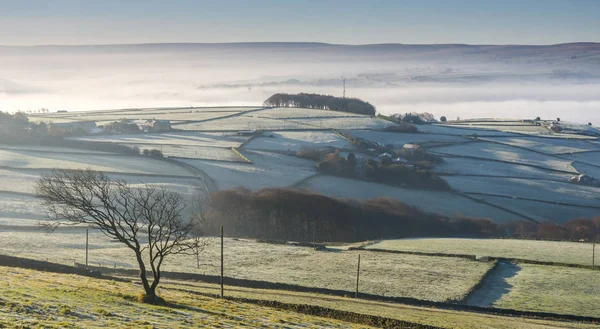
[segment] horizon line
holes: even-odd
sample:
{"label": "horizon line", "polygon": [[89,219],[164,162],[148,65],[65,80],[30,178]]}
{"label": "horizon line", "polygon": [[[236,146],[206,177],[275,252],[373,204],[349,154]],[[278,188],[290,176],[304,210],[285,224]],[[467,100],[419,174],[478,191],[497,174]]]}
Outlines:
{"label": "horizon line", "polygon": [[106,47],[129,46],[152,46],[163,45],[167,46],[180,45],[257,45],[261,44],[268,45],[291,45],[296,44],[330,46],[358,47],[377,46],[516,46],[526,46],[545,47],[569,45],[600,45],[600,42],[588,41],[578,41],[549,44],[479,44],[457,43],[402,43],[396,42],[378,43],[356,44],[331,43],[323,42],[301,41],[243,41],[241,42],[154,42],[132,43],[117,43],[95,44],[41,44],[19,45],[8,45],[0,44],[0,47],[12,47],[16,48],[39,47]]}

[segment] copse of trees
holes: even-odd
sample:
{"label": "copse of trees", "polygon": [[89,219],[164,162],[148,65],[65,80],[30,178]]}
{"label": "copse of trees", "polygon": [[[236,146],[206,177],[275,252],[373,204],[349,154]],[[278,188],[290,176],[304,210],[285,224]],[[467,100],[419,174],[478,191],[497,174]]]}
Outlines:
{"label": "copse of trees", "polygon": [[348,242],[381,239],[391,239],[415,237],[505,237],[535,239],[564,240],[592,239],[600,233],[600,216],[593,219],[575,219],[560,225],[549,222],[537,223],[530,221],[517,221],[500,224],[486,218],[472,218],[464,217],[450,218],[444,215],[428,213],[397,200],[382,197],[363,201],[332,198],[309,191],[284,188],[264,188],[254,192],[240,187],[213,193],[210,199],[205,199],[201,208],[204,228],[208,233],[218,234],[221,223],[226,226],[228,234],[233,237],[311,242],[316,235],[318,241],[337,242]]}
{"label": "copse of trees", "polygon": [[264,106],[279,107],[292,107],[318,109],[346,112],[373,116],[377,113],[375,107],[369,103],[356,98],[342,98],[329,95],[313,94],[304,93],[294,94],[278,93],[273,95],[264,101]]}
{"label": "copse of trees", "polygon": [[2,112],[0,110],[0,137],[3,143],[24,143],[38,139],[48,134],[48,126],[44,123],[40,123],[38,124],[30,122],[28,118],[24,113],[20,112],[13,114]]}

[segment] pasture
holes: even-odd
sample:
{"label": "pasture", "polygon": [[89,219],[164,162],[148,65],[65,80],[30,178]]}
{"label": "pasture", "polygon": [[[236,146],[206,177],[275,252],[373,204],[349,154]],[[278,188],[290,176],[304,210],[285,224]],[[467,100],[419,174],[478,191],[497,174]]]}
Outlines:
{"label": "pasture", "polygon": [[160,294],[170,302],[175,303],[175,307],[165,307],[142,304],[135,301],[136,297],[140,292],[140,287],[131,283],[96,279],[74,275],[60,274],[14,268],[0,267],[0,274],[3,278],[3,282],[0,286],[1,301],[0,306],[0,327],[89,328],[93,327],[166,328],[254,328],[258,327],[281,328],[305,328],[309,326],[315,328],[371,328],[364,325],[357,325],[347,322],[289,312],[248,304],[217,299],[179,291],[163,289]]}
{"label": "pasture", "polygon": [[399,200],[409,205],[417,207],[427,212],[440,213],[450,217],[465,216],[479,218],[492,218],[498,222],[502,222],[523,219],[518,215],[478,202],[451,192],[419,190],[415,190],[364,181],[332,176],[320,175],[311,178],[301,183],[297,188],[305,188],[331,197],[344,198],[350,198],[364,200],[381,197],[386,197]]}
{"label": "pasture", "polygon": [[456,145],[439,147],[432,148],[431,151],[441,155],[457,156],[500,161],[516,164],[522,164],[536,166],[559,171],[572,172],[576,172],[570,165],[571,161],[553,156],[537,153],[529,150],[512,147],[508,145],[504,145],[496,143],[484,142],[478,142],[476,143],[460,144]]}
{"label": "pasture", "polygon": [[354,147],[350,142],[338,135],[329,131],[283,131],[279,132],[266,132],[244,145],[244,149],[251,149],[284,152],[296,152],[305,147],[315,149],[329,148],[348,149],[352,150]]}
{"label": "pasture", "polygon": [[[384,240],[367,246],[367,248],[435,253],[460,254],[513,258],[547,262],[568,263],[582,265],[591,265],[592,245],[588,243],[570,242],[542,241],[510,239],[474,239],[452,238],[424,238],[422,239],[410,239]],[[600,264],[600,254],[596,262]]]}
{"label": "pasture", "polygon": [[[358,252],[344,251],[316,251],[311,248],[269,244],[239,239],[225,239],[225,272],[227,277],[280,283],[353,292],[356,284],[356,271]],[[409,297],[434,301],[448,301],[462,299],[493,264],[455,258],[375,253],[362,253],[360,292],[384,296]],[[33,231],[23,232],[0,231],[0,240],[4,242],[0,248],[0,253],[71,265],[75,262],[85,263],[85,230],[66,229],[51,234]],[[136,269],[135,257],[128,248],[110,241],[99,232],[91,231],[89,258],[92,265]],[[164,270],[215,275],[220,273],[220,246],[217,238],[207,238],[207,246],[200,259],[201,265],[198,269],[194,255],[177,255],[165,261]]]}
{"label": "pasture", "polygon": [[241,186],[254,190],[265,187],[285,187],[292,186],[313,175],[317,174],[316,165],[313,161],[285,155],[270,152],[250,150],[241,150],[244,156],[252,162],[251,164],[241,163],[232,163],[186,159],[177,159],[179,161],[192,166],[206,173],[215,183],[218,189],[222,190]]}

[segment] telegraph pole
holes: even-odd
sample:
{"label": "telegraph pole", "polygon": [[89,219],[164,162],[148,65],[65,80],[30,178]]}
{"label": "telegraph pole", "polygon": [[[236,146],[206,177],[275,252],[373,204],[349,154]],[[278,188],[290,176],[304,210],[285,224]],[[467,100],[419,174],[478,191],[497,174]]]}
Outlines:
{"label": "telegraph pole", "polygon": [[221,239],[221,276],[220,280],[221,290],[221,298],[224,298],[224,255],[223,257],[224,254],[223,249],[224,251],[223,243],[224,239],[223,230],[223,225],[221,225],[221,231],[220,229]]}
{"label": "telegraph pole", "polygon": [[358,298],[359,288],[360,269],[360,253],[358,256],[357,279],[356,282],[356,287],[355,298]]}
{"label": "telegraph pole", "polygon": [[86,261],[85,263],[87,267],[88,265],[88,258],[89,242],[89,229],[86,228]]}
{"label": "telegraph pole", "polygon": [[346,80],[347,79],[343,78],[343,98],[345,98],[346,92]]}

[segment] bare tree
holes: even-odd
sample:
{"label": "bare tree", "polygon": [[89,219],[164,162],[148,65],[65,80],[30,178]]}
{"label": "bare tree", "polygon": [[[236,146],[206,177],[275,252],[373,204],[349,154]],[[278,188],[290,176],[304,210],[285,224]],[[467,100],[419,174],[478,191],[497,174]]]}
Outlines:
{"label": "bare tree", "polygon": [[[104,173],[89,170],[56,170],[49,174],[43,175],[36,187],[36,192],[42,199],[55,228],[60,225],[86,224],[99,230],[112,240],[122,243],[134,252],[140,271],[140,276],[145,292],[142,301],[154,304],[165,303],[156,293],[161,277],[161,268],[165,258],[171,255],[184,253],[194,255],[199,252],[198,240],[189,237],[194,233],[195,222],[191,220],[186,222],[183,217],[183,212],[186,206],[183,198],[179,194],[147,184],[140,188],[135,188],[122,181],[110,180]],[[144,254],[147,253],[147,259],[152,272],[152,283],[148,280]]]}

